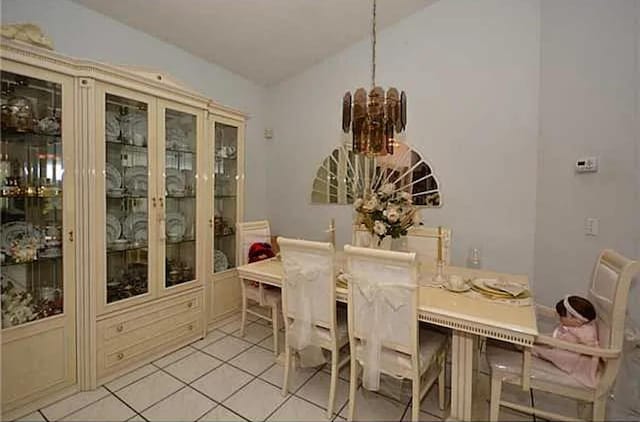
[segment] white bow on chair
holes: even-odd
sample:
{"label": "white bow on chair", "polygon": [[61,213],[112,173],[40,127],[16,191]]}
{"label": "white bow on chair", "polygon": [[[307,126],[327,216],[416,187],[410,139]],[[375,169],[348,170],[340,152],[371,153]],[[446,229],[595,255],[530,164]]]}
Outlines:
{"label": "white bow on chair", "polygon": [[367,315],[359,315],[364,325],[363,329],[367,334],[367,338],[364,344],[364,353],[363,386],[369,390],[378,391],[380,383],[380,364],[382,344],[382,339],[390,335],[392,328],[391,319],[380,320],[381,307],[386,303],[395,313],[402,307],[408,304],[405,300],[406,296],[398,288],[409,290],[414,290],[417,286],[404,283],[382,282],[372,281],[359,274],[345,274],[345,278],[356,286],[365,300],[366,304],[362,312]]}
{"label": "white bow on chair", "polygon": [[319,348],[314,351],[310,350],[313,324],[312,317],[312,309],[311,296],[308,292],[308,288],[310,283],[317,279],[318,275],[327,269],[317,265],[307,265],[304,267],[299,264],[297,260],[289,258],[283,261],[283,265],[285,278],[285,283],[292,287],[295,294],[295,302],[297,305],[297,316],[290,328],[289,341],[289,346],[301,352],[307,350],[301,357],[303,361],[303,366],[316,366],[325,362],[324,356]]}

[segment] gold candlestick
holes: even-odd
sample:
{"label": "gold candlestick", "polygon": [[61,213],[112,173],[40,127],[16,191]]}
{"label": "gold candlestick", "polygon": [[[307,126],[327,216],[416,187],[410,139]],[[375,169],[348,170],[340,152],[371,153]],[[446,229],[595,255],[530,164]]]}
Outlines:
{"label": "gold candlestick", "polygon": [[332,219],[331,217],[328,231],[329,233],[329,238],[331,243],[335,248],[335,232],[336,230],[335,225],[335,221],[333,217]]}
{"label": "gold candlestick", "polygon": [[442,226],[438,226],[438,235],[436,236],[438,240],[437,252],[437,256],[436,273],[433,277],[433,281],[436,283],[445,283],[446,279],[444,272],[443,249],[442,251],[443,246],[442,241],[443,243],[443,237]]}

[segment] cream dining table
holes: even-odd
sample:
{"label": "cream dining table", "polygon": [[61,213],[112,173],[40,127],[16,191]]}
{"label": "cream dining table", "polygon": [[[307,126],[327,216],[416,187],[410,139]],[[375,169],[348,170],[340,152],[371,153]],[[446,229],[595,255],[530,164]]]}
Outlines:
{"label": "cream dining table", "polygon": [[[463,295],[429,285],[436,266],[420,262],[419,271],[419,291],[418,320],[452,329],[451,410],[448,420],[468,421],[472,419],[474,364],[478,338],[483,337],[491,338],[526,347],[531,347],[538,333],[534,306],[521,306]],[[282,283],[283,273],[282,261],[275,258],[237,267],[240,278],[279,287]],[[450,266],[446,268],[446,275],[456,274],[466,278],[496,278],[517,282],[528,287],[528,277],[524,275],[517,275]],[[342,302],[347,302],[347,289],[336,287],[336,299]],[[344,254],[337,253],[337,265],[344,265]],[[476,415],[483,419],[487,419],[487,415]]]}

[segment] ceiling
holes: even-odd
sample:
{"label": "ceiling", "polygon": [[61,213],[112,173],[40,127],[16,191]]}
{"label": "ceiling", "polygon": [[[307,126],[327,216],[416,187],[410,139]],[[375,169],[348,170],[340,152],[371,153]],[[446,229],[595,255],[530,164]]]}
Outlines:
{"label": "ceiling", "polygon": [[[72,0],[78,3],[181,48],[208,61],[217,64],[258,83],[265,85],[276,83],[300,72],[312,65],[369,36],[371,29],[371,0],[108,0]],[[380,0],[377,6],[378,29],[388,26],[436,1],[432,0]]]}

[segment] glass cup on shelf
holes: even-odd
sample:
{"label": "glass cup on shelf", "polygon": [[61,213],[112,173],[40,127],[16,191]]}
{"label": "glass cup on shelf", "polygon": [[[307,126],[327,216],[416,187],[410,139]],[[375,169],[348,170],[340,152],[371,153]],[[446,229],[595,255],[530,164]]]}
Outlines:
{"label": "glass cup on shelf", "polygon": [[470,247],[469,250],[467,258],[467,266],[468,268],[479,269],[481,268],[481,253],[480,248],[474,247]]}

